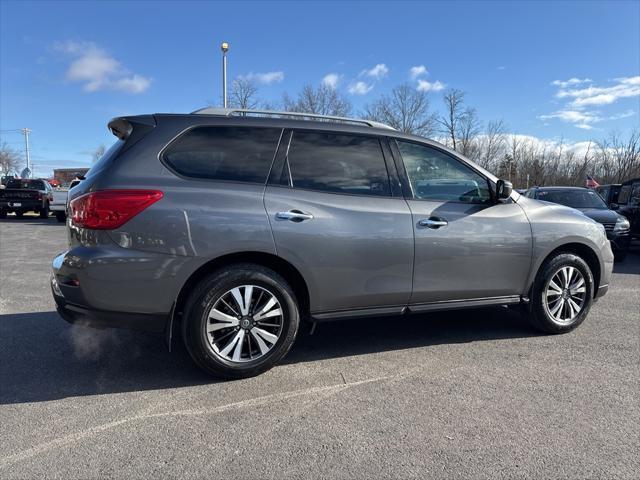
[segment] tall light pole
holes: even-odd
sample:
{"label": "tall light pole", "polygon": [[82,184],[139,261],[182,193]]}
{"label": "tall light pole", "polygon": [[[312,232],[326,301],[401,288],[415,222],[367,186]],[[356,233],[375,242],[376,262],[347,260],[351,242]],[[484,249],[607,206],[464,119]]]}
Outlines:
{"label": "tall light pole", "polygon": [[227,59],[226,54],[229,49],[229,45],[226,41],[221,44],[221,48],[223,55],[222,63],[223,87],[223,107],[226,108],[228,107],[227,94]]}
{"label": "tall light pole", "polygon": [[30,132],[31,134],[31,130],[27,128],[20,129],[24,135],[25,141],[25,147],[26,165],[27,169],[30,169],[30,159],[29,140],[28,136]]}

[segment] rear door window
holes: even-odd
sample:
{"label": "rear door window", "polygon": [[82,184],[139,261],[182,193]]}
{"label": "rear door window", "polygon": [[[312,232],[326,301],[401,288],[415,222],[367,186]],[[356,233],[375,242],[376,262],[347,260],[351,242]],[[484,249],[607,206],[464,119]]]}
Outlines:
{"label": "rear door window", "polygon": [[391,196],[390,181],[380,143],[377,137],[327,132],[305,131],[294,131],[288,154],[288,159],[293,187],[335,193],[372,196]]}
{"label": "rear door window", "polygon": [[194,128],[177,138],[163,153],[163,161],[175,172],[186,177],[265,184],[280,136],[281,128],[241,127],[214,127],[204,126]]}

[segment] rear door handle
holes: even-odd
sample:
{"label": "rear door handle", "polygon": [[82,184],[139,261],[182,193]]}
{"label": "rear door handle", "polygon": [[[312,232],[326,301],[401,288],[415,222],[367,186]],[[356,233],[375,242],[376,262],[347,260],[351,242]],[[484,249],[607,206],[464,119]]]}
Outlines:
{"label": "rear door handle", "polygon": [[433,217],[428,219],[423,219],[418,222],[418,225],[423,227],[427,227],[433,229],[437,229],[441,227],[444,227],[448,225],[448,223],[445,219],[438,218]]}
{"label": "rear door handle", "polygon": [[314,218],[312,214],[305,213],[299,210],[289,210],[291,211],[276,212],[276,218],[280,220],[287,220],[295,222],[301,222],[306,220],[310,220]]}

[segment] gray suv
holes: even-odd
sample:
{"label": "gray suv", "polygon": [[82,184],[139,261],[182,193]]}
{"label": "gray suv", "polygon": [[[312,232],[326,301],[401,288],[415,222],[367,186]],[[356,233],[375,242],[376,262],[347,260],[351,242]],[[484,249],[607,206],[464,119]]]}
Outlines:
{"label": "gray suv", "polygon": [[440,144],[369,121],[285,113],[206,109],[189,114],[158,114],[113,119],[108,126],[118,140],[70,194],[68,227],[69,249],[53,260],[52,292],[60,314],[65,320],[102,327],[124,327],[164,333],[170,345],[178,332],[196,363],[212,375],[233,378],[255,375],[270,368],[291,349],[303,317],[315,321],[342,318],[396,315],[492,305],[522,305],[534,324],[547,333],[564,333],[582,323],[594,300],[607,292],[614,258],[603,227],[576,210],[522,197],[505,182]]}

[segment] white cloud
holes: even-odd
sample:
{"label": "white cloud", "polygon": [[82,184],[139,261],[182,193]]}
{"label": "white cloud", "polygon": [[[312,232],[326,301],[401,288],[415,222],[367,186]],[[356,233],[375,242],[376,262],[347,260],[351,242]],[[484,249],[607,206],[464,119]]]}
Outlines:
{"label": "white cloud", "polygon": [[336,73],[330,73],[326,75],[322,79],[321,83],[325,86],[334,89],[336,89],[341,80],[341,76]]}
{"label": "white cloud", "polygon": [[624,112],[605,117],[601,116],[597,112],[576,110],[561,110],[548,114],[537,117],[542,120],[558,119],[564,122],[573,124],[575,127],[586,130],[594,129],[593,124],[605,121],[623,119],[635,115],[636,112],[632,110],[628,110]]}
{"label": "white cloud", "polygon": [[273,83],[278,83],[284,81],[284,73],[281,71],[271,71],[273,72],[256,73],[252,72],[246,75],[240,75],[239,77],[254,81],[262,84],[269,85]]}
{"label": "white cloud", "polygon": [[591,83],[592,81],[591,79],[587,78],[581,79],[577,78],[573,77],[575,78],[569,78],[571,79],[565,81],[559,80],[555,80],[550,84],[564,88],[565,88],[569,86],[573,86],[586,83]]}
{"label": "white cloud", "polygon": [[542,120],[557,119],[572,124],[577,128],[585,130],[590,130],[594,128],[592,124],[631,117],[637,113],[632,110],[627,110],[623,112],[607,116],[603,116],[600,111],[588,110],[589,107],[608,105],[615,103],[620,99],[640,96],[640,76],[617,78],[613,80],[614,84],[607,87],[593,86],[593,80],[587,78],[583,79],[573,78],[564,81],[556,80],[551,83],[559,87],[555,97],[567,100],[564,108],[548,114],[537,117]]}
{"label": "white cloud", "polygon": [[626,77],[615,79],[617,83],[608,87],[602,87],[590,86],[585,88],[571,89],[567,89],[563,84],[556,95],[559,98],[569,98],[573,99],[570,104],[573,108],[583,108],[588,106],[612,104],[622,98],[626,98],[640,96],[640,75],[633,77]]}
{"label": "white cloud", "polygon": [[551,113],[553,114],[541,115],[539,118],[543,120],[552,119],[556,118],[566,122],[573,123],[592,123],[600,120],[600,118],[596,116],[591,112],[584,112],[572,110],[562,110]]}
{"label": "white cloud", "polygon": [[414,80],[421,76],[429,74],[425,66],[423,65],[418,65],[420,66],[415,66],[411,67],[409,73],[410,79]]}
{"label": "white cloud", "polygon": [[373,89],[373,85],[362,81],[358,81],[351,84],[348,88],[348,93],[356,95],[364,95]]}
{"label": "white cloud", "polygon": [[119,61],[92,42],[85,42],[67,41],[54,44],[54,50],[72,58],[66,73],[66,79],[72,82],[82,83],[84,91],[93,92],[104,90],[112,90],[135,94],[141,93],[147,90],[151,84],[151,79],[129,71]]}
{"label": "white cloud", "polygon": [[368,70],[364,70],[360,73],[362,75],[374,78],[379,80],[380,79],[386,77],[389,71],[388,67],[384,64],[377,64],[372,68]]}
{"label": "white cloud", "polygon": [[424,80],[418,80],[417,90],[420,91],[427,92],[431,91],[436,92],[443,90],[446,86],[445,84],[439,81],[431,82]]}
{"label": "white cloud", "polygon": [[507,68],[507,66],[501,65],[497,67],[497,70],[506,70]]}
{"label": "white cloud", "polygon": [[151,82],[148,78],[135,74],[130,77],[126,77],[118,79],[114,84],[117,90],[127,91],[131,93],[141,93],[148,89]]}

